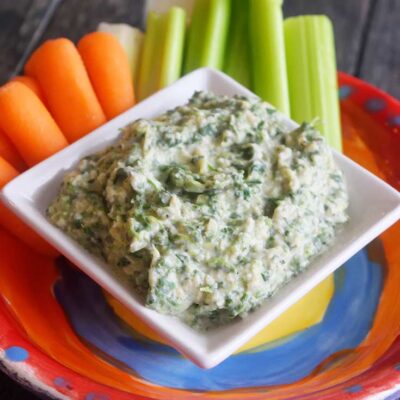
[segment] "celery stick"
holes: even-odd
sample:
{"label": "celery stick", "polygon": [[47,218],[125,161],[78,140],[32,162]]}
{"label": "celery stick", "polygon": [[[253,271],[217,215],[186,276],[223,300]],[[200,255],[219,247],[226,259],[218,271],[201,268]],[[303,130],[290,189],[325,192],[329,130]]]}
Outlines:
{"label": "celery stick", "polygon": [[228,38],[225,59],[224,71],[233,78],[241,83],[245,86],[250,87],[251,83],[250,45],[249,38],[249,25],[248,4],[242,0],[232,0],[232,8]]}
{"label": "celery stick", "polygon": [[157,0],[147,0],[146,5],[146,9],[147,13],[151,12],[151,11],[159,13],[167,13],[172,6],[176,6],[181,8],[185,10],[189,20],[191,16],[195,0],[161,0],[163,1]]}
{"label": "celery stick", "polygon": [[142,56],[142,60],[139,73],[139,77],[137,91],[137,96],[139,100],[141,100],[147,97],[156,91],[157,92],[160,73],[160,55],[162,51],[162,40],[163,22],[162,18],[158,13],[150,12],[147,18],[147,29],[144,42]]}
{"label": "celery stick", "polygon": [[292,116],[297,122],[311,121],[317,118],[318,128],[325,137],[330,145],[340,151],[342,149],[339,103],[337,88],[337,75],[334,36],[331,21],[325,16],[302,16],[291,18],[285,21],[285,33],[289,86]]}
{"label": "celery stick", "polygon": [[176,7],[172,7],[167,14],[158,14],[154,12],[149,13],[147,19],[147,32],[145,38],[138,85],[138,99],[142,100],[160,89],[170,84],[180,77],[182,70],[182,63],[186,22],[186,14],[183,9]]}
{"label": "celery stick", "polygon": [[230,11],[230,0],[196,0],[194,7],[192,18],[192,22],[189,31],[189,35],[184,69],[186,73],[203,66],[213,67],[219,69],[223,69],[224,55],[227,37]]}
{"label": "celery stick", "polygon": [[340,151],[342,150],[342,143],[338,92],[337,77],[336,59],[334,37],[333,29],[331,21],[325,16],[314,17],[306,18],[306,24],[307,36],[310,41],[309,50],[311,72],[311,76],[315,77],[311,86],[315,112],[321,121],[320,128],[322,132],[328,139],[330,145]]}
{"label": "celery stick", "polygon": [[166,19],[165,26],[165,31],[160,39],[164,41],[163,46],[163,50],[161,62],[160,80],[159,78],[158,88],[162,88],[171,84],[181,76],[185,33],[186,23],[186,13],[182,8],[176,7],[172,7],[164,17]]}
{"label": "celery stick", "polygon": [[135,85],[137,84],[141,53],[144,39],[144,34],[140,30],[129,25],[120,23],[118,24],[102,22],[98,26],[98,31],[108,32],[114,35],[118,40],[122,46],[125,50],[127,54],[130,66],[132,71],[132,75]]}
{"label": "celery stick", "polygon": [[282,8],[282,0],[249,0],[250,10],[250,39],[252,46],[252,63],[254,90],[260,97],[269,102],[281,111],[289,115],[290,111],[288,89],[284,38]]}
{"label": "celery stick", "polygon": [[311,80],[312,80],[310,75],[306,33],[302,22],[295,18],[288,18],[284,23],[285,40],[286,48],[287,72],[288,78],[291,116],[296,122],[301,123],[305,121],[311,122],[315,117],[313,113],[313,107],[310,94]]}
{"label": "celery stick", "polygon": [[184,64],[184,72],[187,73],[196,68],[200,65],[202,56],[201,55],[202,50],[202,46],[204,46],[203,35],[203,31],[205,27],[207,15],[207,11],[209,0],[197,0],[194,5],[191,23],[188,32],[188,37],[185,57]]}

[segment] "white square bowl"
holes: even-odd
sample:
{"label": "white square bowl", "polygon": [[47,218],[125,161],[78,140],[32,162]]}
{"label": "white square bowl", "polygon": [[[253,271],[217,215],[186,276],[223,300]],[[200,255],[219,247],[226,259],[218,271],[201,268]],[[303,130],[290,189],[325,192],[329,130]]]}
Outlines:
{"label": "white square bowl", "polygon": [[[90,254],[48,221],[45,211],[51,200],[56,196],[65,173],[76,166],[81,158],[110,146],[119,136],[119,129],[138,118],[152,118],[176,106],[184,104],[191,96],[194,91],[205,90],[221,95],[242,95],[255,96],[251,92],[224,74],[204,67],[184,77],[172,85],[162,90],[96,130],[89,135],[19,176],[3,189],[1,195],[3,202],[75,264],[156,331],[173,346],[199,366],[205,368],[210,368],[220,363],[340,266],[353,255],[400,218],[400,193],[343,155],[334,152],[335,160],[343,172],[349,191],[350,205],[348,210],[350,219],[338,236],[333,246],[311,263],[308,269],[292,280],[275,295],[244,319],[205,333],[198,332],[176,318],[160,314],[145,307],[143,303],[130,288],[116,277],[106,263]],[[295,128],[297,124],[287,118],[288,126]]]}

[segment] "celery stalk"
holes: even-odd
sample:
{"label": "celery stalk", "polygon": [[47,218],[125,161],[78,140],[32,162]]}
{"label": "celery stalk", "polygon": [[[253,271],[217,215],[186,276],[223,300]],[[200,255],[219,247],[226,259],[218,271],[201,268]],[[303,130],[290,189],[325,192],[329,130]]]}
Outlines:
{"label": "celery stalk", "polygon": [[147,19],[147,32],[145,37],[142,60],[139,77],[138,88],[138,99],[142,100],[160,89],[170,84],[180,77],[182,70],[182,63],[186,22],[186,14],[184,10],[178,7],[172,7],[167,14],[160,14],[153,12],[149,13]]}
{"label": "celery stalk", "polygon": [[140,62],[142,47],[144,39],[144,34],[140,30],[129,25],[120,23],[116,24],[112,23],[101,22],[98,26],[98,31],[108,32],[114,35],[118,40],[122,46],[125,50],[127,54],[130,66],[132,71],[132,76],[136,86],[138,79],[138,74]]}
{"label": "celery stalk", "polygon": [[157,92],[160,73],[160,60],[159,58],[162,51],[162,41],[159,39],[162,37],[163,27],[163,23],[161,15],[150,11],[147,18],[147,29],[144,42],[142,56],[142,60],[140,68],[137,92],[138,99],[141,100],[147,97],[156,91]]}
{"label": "celery stalk", "polygon": [[325,16],[314,15],[290,18],[285,21],[285,36],[288,67],[288,76],[292,117],[298,122],[317,120],[318,128],[325,137],[330,145],[340,151],[342,149],[339,103],[337,88],[337,75],[335,49],[333,29],[331,21]]}
{"label": "celery stalk", "polygon": [[196,0],[193,11],[192,22],[189,31],[189,35],[186,55],[185,60],[185,73],[189,72],[197,68],[205,66],[212,67],[219,69],[223,69],[225,47],[227,38],[230,10],[230,0]]}
{"label": "celery stalk", "polygon": [[289,115],[290,111],[288,89],[283,23],[282,6],[282,0],[249,0],[250,10],[250,39],[252,46],[252,56],[253,86],[255,93],[265,100],[269,102],[281,111]]}
{"label": "celery stalk", "polygon": [[207,9],[209,0],[197,0],[194,5],[192,14],[192,18],[190,26],[189,25],[188,35],[185,58],[184,63],[184,72],[187,73],[196,68],[200,65],[202,56],[201,57],[202,48],[204,44],[202,33],[206,23],[207,13]]}
{"label": "celery stalk", "polygon": [[167,13],[172,6],[180,7],[186,11],[188,19],[192,18],[191,17],[194,4],[194,0],[146,0],[146,12],[148,13],[152,11],[159,13]]}
{"label": "celery stalk", "polygon": [[311,78],[310,73],[307,46],[307,39],[304,27],[302,21],[294,18],[290,18],[284,21],[287,68],[289,91],[291,114],[292,119],[300,123],[306,121],[310,122],[316,117],[313,113],[313,105],[311,99]]}
{"label": "celery stalk", "polygon": [[182,66],[184,43],[186,24],[186,13],[182,8],[176,7],[172,7],[164,17],[166,19],[164,37],[159,39],[163,39],[163,51],[161,61],[161,67],[159,84],[159,88],[161,88],[169,85],[180,77],[182,70]]}
{"label": "celery stalk", "polygon": [[250,87],[251,83],[250,45],[249,38],[249,25],[248,4],[242,0],[232,0],[232,10],[225,58],[224,71],[233,78],[241,83],[245,86]]}

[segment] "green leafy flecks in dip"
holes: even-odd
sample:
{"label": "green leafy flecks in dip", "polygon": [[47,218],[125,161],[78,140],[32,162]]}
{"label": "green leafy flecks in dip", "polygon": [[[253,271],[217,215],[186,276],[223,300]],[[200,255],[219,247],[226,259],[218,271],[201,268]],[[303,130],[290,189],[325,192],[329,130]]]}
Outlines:
{"label": "green leafy flecks in dip", "polygon": [[196,328],[203,329],[228,322],[238,316],[243,317],[279,289],[283,284],[306,268],[312,258],[321,253],[334,239],[337,226],[347,220],[348,199],[342,174],[335,164],[330,151],[321,135],[311,125],[304,125],[293,131],[288,130],[281,115],[260,100],[241,97],[226,97],[200,92],[193,95],[188,104],[170,111],[153,120],[138,120],[126,127],[119,142],[106,150],[83,159],[76,170],[67,174],[57,197],[47,210],[51,221],[91,252],[102,257],[111,265],[126,274],[134,289],[145,297],[146,305],[162,313],[179,316]]}

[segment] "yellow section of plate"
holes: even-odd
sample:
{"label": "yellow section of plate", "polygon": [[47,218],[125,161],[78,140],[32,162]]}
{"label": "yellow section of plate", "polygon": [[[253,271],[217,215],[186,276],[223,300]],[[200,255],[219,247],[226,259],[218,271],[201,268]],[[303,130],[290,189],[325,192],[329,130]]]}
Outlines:
{"label": "yellow section of plate", "polygon": [[[251,349],[282,338],[301,331],[319,323],[322,319],[328,307],[334,292],[334,276],[331,275],[285,312],[255,336],[246,344],[237,351],[240,352]],[[158,342],[165,343],[163,339],[149,327],[133,314],[124,306],[109,294],[105,292],[106,299],[116,314],[136,332],[145,337]]]}

